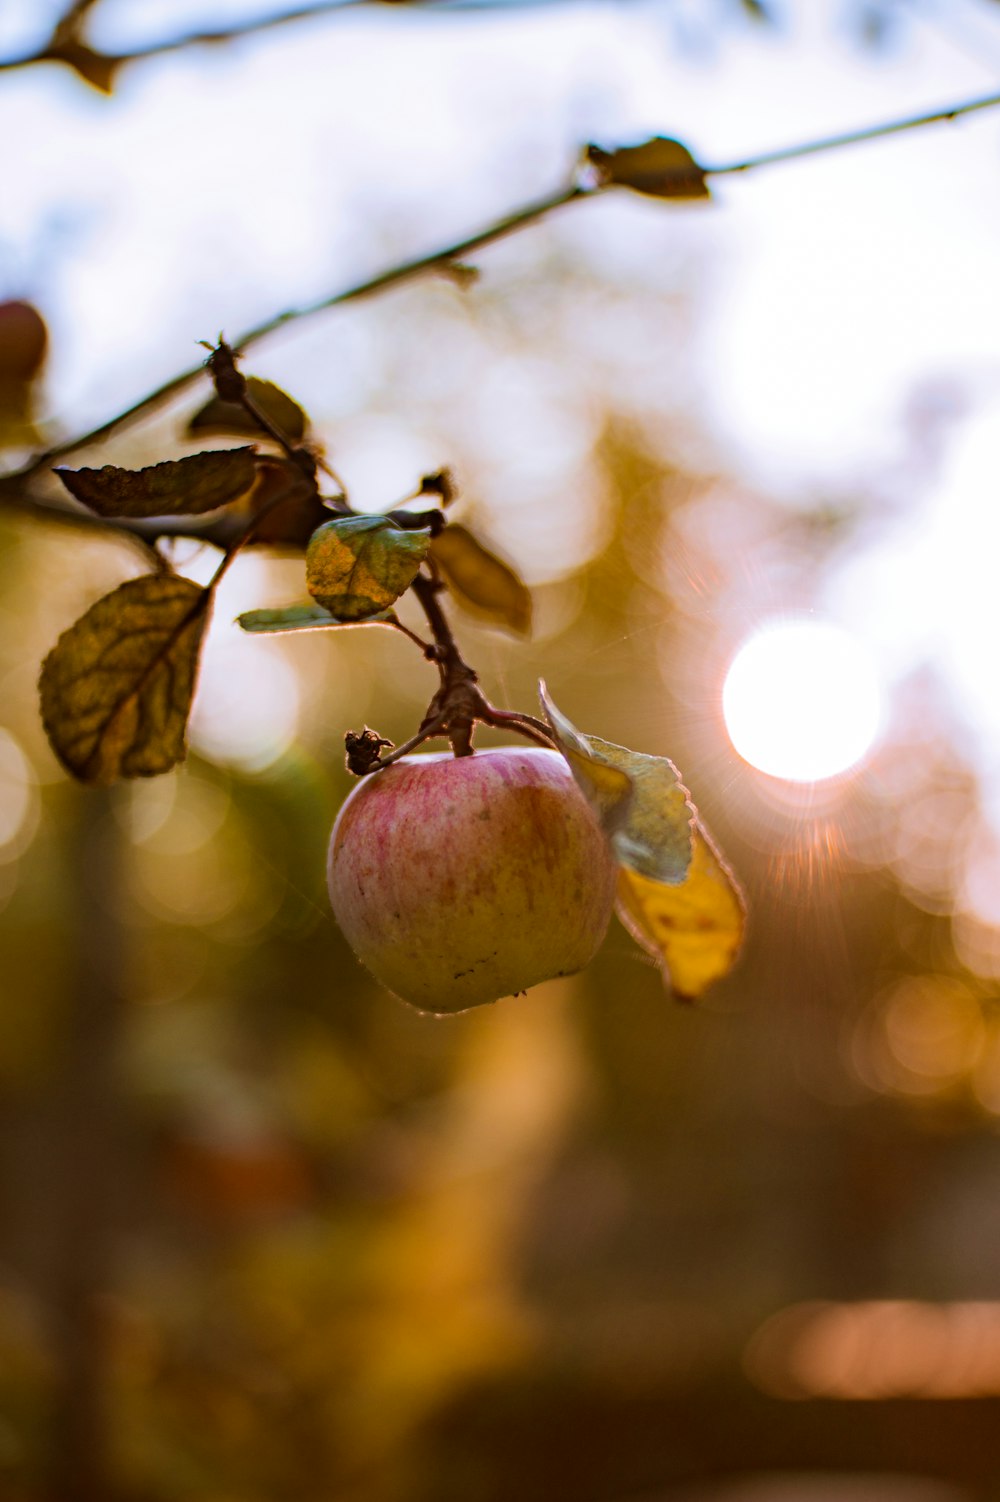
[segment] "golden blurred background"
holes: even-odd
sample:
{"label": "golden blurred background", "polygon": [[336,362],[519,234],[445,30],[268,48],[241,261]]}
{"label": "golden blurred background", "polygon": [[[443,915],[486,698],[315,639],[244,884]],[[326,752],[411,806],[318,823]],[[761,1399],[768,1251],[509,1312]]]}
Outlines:
{"label": "golden blurred background", "polygon": [[[453,612],[461,643],[495,703],[534,711],[540,675],[581,730],[674,759],[747,890],[752,926],[740,968],[696,1007],[680,1006],[617,923],[586,973],[448,1020],[422,1016],[380,990],[355,962],[327,910],[323,858],[335,810],[348,789],[342,736],[368,723],[398,742],[412,734],[436,683],[410,642],[387,631],[249,639],[232,624],[239,611],[302,598],[302,558],[245,555],[227,576],[210,634],[186,764],[176,775],[102,791],[72,785],[44,742],[35,697],[38,666],[61,629],[138,566],[127,544],[16,509],[0,516],[0,1497],[22,1502],[954,1502],[1000,1497],[1000,851],[995,613],[997,117],[970,120],[727,182],[705,206],[616,197],[576,205],[478,256],[474,283],[439,276],[287,326],[244,363],[298,396],[362,507],[384,509],[444,464],[455,472],[461,510],[534,587],[535,633],[525,644]],[[315,18],[123,64],[108,98],[57,62],[0,69],[7,200],[0,207],[0,295],[38,305],[51,338],[31,417],[45,441],[101,422],[197,358],[196,342],[295,307],[485,225],[565,181],[580,147],[677,133],[706,161],[725,161],[988,93],[1000,76],[1000,8],[991,0],[936,4],[646,3],[318,7]],[[832,620],[865,650],[880,694],[877,730],[834,776],[767,775],[736,753],[722,689],[738,649],[765,625]],[[125,52],[272,14],[251,4],[97,0],[86,19],[95,48]],[[147,464],[179,454],[202,387],[87,454],[85,463]],[[65,7],[24,1],[0,15],[0,57],[29,57]],[[218,555],[178,541],[177,569],[207,579]],[[10,470],[35,446],[23,427],[6,432]]]}

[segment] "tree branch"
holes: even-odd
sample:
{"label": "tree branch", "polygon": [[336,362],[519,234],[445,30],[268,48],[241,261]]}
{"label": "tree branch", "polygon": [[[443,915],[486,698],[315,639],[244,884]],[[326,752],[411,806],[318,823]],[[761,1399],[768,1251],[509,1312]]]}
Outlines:
{"label": "tree branch", "polygon": [[[464,256],[519,230],[575,199],[590,196],[602,190],[573,184],[542,200],[526,207],[455,244],[399,265],[372,278],[297,309],[286,310],[257,325],[232,342],[232,347],[238,354],[284,325],[336,306],[355,301],[433,272],[447,271],[450,265]],[[26,466],[6,478],[25,481],[56,460],[108,438],[115,430],[137,418],[151,413],[185,389],[204,373],[207,362],[201,362],[155,389],[104,423],[86,433],[58,443],[37,456]]]}
{"label": "tree branch", "polygon": [[[90,47],[81,37],[82,24],[98,0],[76,0],[57,24],[48,42],[34,52],[0,60],[0,71],[11,71],[54,61],[63,61],[73,66],[73,51],[83,48],[93,72],[110,77],[125,65],[203,45],[222,44],[312,18],[371,4],[374,0],[332,0],[312,6],[302,6],[267,17],[235,23],[231,26],[188,34],[127,51],[108,52]],[[95,78],[78,68],[91,83]]]}
{"label": "tree branch", "polygon": [[707,177],[735,174],[836,150],[937,123],[949,122],[968,114],[1000,106],[1000,94],[994,93],[931,112],[819,139],[799,145],[780,149],[729,164],[703,168]]}
{"label": "tree branch", "polygon": [[[608,182],[588,186],[576,181],[449,246],[400,264],[366,280],[298,308],[288,309],[253,326],[232,343],[240,353],[285,325],[341,305],[360,300],[431,273],[445,273],[469,255],[536,222],[578,199],[595,197],[618,185]],[[707,178],[738,174],[863,143],[929,125],[951,121],[975,112],[1000,107],[1000,92],[953,104],[935,111],[767,152],[742,160],[701,168]],[[155,389],[94,429],[55,444],[32,459],[25,467],[0,480],[0,492],[14,482],[26,482],[55,461],[108,437],[121,426],[150,413],[181,392],[204,373],[204,364],[198,364]]]}

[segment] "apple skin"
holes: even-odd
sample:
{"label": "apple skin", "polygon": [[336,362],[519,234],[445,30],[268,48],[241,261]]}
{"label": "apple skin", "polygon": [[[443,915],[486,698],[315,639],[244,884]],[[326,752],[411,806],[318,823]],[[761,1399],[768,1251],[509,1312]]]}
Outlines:
{"label": "apple skin", "polygon": [[335,918],[359,959],[384,986],[420,1010],[450,1014],[500,999],[549,978],[575,973],[592,959],[606,932],[615,897],[617,867],[610,847],[560,753],[539,747],[501,747],[457,759],[449,753],[411,755],[362,780],[345,801],[335,823],[329,848],[328,885]]}

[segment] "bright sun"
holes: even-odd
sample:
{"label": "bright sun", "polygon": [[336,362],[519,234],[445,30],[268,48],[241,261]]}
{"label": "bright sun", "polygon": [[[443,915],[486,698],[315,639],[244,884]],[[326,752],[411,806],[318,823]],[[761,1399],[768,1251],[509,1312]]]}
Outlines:
{"label": "bright sun", "polygon": [[773,776],[800,782],[821,780],[846,770],[865,755],[878,732],[881,715],[881,693],[873,662],[859,641],[844,629],[828,623],[796,620],[772,624],[761,629],[738,652],[726,677],[722,698],[725,723],[735,749],[750,765]]}

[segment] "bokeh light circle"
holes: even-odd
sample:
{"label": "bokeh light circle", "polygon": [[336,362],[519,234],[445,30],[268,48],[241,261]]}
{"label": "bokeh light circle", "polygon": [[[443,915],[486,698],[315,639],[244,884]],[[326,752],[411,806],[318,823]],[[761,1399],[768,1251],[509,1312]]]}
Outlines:
{"label": "bokeh light circle", "polygon": [[818,781],[839,774],[862,760],[878,734],[882,712],[881,688],[873,661],[861,642],[845,629],[831,623],[799,619],[773,623],[759,630],[738,652],[725,679],[722,701],[726,729],[737,752],[752,766],[772,776],[796,782]]}

